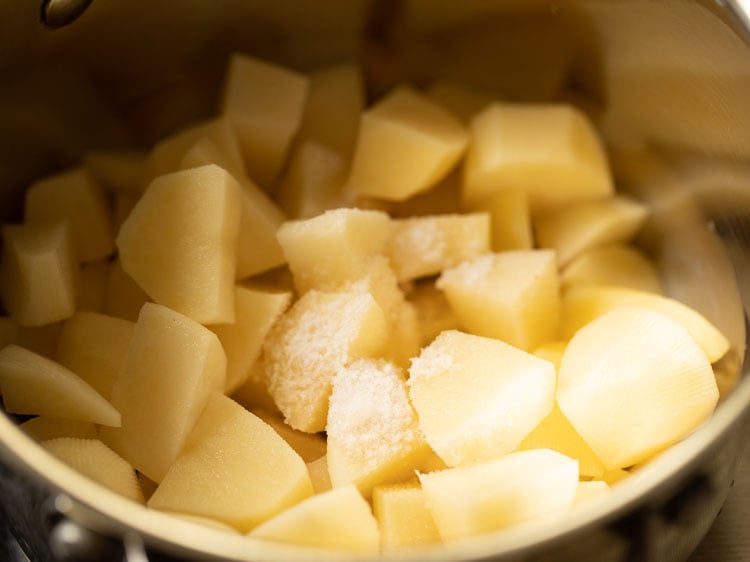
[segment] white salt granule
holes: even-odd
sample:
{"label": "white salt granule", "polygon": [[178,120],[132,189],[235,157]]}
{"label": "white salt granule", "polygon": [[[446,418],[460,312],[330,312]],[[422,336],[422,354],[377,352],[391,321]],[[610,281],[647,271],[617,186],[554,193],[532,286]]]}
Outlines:
{"label": "white salt granule", "polygon": [[438,376],[458,367],[454,357],[449,353],[438,347],[432,345],[423,349],[419,356],[411,359],[409,384],[412,380],[419,379],[424,380]]}

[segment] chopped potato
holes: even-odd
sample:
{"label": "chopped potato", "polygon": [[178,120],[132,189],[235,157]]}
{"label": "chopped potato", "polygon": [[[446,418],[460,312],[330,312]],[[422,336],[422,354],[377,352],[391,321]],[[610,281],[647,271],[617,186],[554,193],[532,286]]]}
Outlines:
{"label": "chopped potato", "polygon": [[379,523],[383,548],[390,550],[402,546],[439,543],[441,539],[432,515],[429,510],[425,494],[418,484],[401,484],[386,486],[376,486],[373,492],[373,511]]}

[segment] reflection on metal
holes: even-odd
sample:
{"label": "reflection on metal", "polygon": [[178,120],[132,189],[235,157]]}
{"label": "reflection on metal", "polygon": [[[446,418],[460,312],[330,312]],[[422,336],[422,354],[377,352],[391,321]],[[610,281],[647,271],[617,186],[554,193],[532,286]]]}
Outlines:
{"label": "reflection on metal", "polygon": [[43,0],[40,15],[42,23],[48,27],[56,29],[67,25],[76,20],[90,5],[92,0]]}

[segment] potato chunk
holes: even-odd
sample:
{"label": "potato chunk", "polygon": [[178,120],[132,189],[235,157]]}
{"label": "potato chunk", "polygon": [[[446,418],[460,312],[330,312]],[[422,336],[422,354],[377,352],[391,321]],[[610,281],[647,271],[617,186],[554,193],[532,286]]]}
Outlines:
{"label": "potato chunk", "polygon": [[391,221],[391,232],[385,248],[385,252],[400,282],[412,280],[437,274],[445,269],[456,266],[462,262],[476,258],[488,252],[490,248],[490,216],[486,213],[470,213],[400,219]]}
{"label": "potato chunk", "polygon": [[456,331],[446,331],[439,336],[412,361],[409,381],[410,397],[419,417],[419,424],[429,444],[449,466],[473,463],[497,457],[514,450],[529,433],[551,412],[554,405],[555,381],[555,369],[552,363],[529,354],[498,340],[471,335]]}
{"label": "potato chunk", "polygon": [[97,428],[94,423],[75,420],[69,420],[44,416],[37,416],[20,424],[19,428],[38,442],[64,437],[86,439],[93,439],[97,438]]}
{"label": "potato chunk", "polygon": [[557,269],[554,252],[547,250],[517,250],[485,255],[443,272],[437,282],[437,287],[444,292],[461,325],[469,332],[483,336],[497,338],[530,352],[543,343],[556,338],[559,324],[561,302]]}
{"label": "potato chunk", "polygon": [[625,468],[642,461],[685,436],[711,414],[718,400],[719,394],[711,367],[704,353],[681,324],[660,312],[639,306],[621,306],[613,309],[580,329],[568,344],[561,363],[557,395],[560,409],[608,469]]}
{"label": "potato chunk", "polygon": [[468,136],[466,130],[459,120],[434,101],[407,87],[399,87],[363,113],[361,121],[347,188],[357,194],[393,201],[401,201],[436,184],[450,172],[464,152]]}
{"label": "potato chunk", "polygon": [[76,168],[39,180],[26,191],[25,208],[25,221],[30,222],[65,220],[69,222],[77,256],[82,262],[93,261],[110,256],[114,251],[114,235],[111,213],[101,188],[85,168]]}
{"label": "potato chunk", "polygon": [[15,345],[9,345],[0,351],[0,391],[6,411],[10,413],[42,415],[51,417],[83,421],[112,426],[121,426],[121,413],[81,378],[61,365],[42,356]]}
{"label": "potato chunk", "polygon": [[402,484],[398,485],[376,486],[373,492],[373,510],[379,524],[381,532],[381,542],[384,549],[389,550],[404,546],[439,543],[441,539],[432,515],[427,506],[425,494],[418,484]]}
{"label": "potato chunk", "polygon": [[187,437],[213,391],[223,391],[225,383],[226,357],[217,336],[211,331],[183,315],[157,304],[146,304],[142,309],[134,330],[124,367],[112,390],[112,403],[122,412],[122,427],[117,429],[101,429],[100,438],[141,472],[156,482],[160,482],[183,446]]}
{"label": "potato chunk", "polygon": [[612,244],[595,247],[581,253],[573,259],[562,269],[560,278],[563,288],[575,285],[603,285],[622,286],[658,294],[662,293],[662,285],[659,272],[653,260],[648,257],[641,251],[634,247],[623,244]]}
{"label": "potato chunk", "polygon": [[111,399],[112,389],[124,366],[135,324],[129,321],[96,313],[78,312],[64,323],[58,343],[55,359],[82,378],[107,400]]}
{"label": "potato chunk", "polygon": [[564,513],[570,508],[575,498],[579,479],[577,462],[557,452],[545,449],[537,449],[512,453],[499,458],[468,466],[419,475],[420,481],[439,532],[445,542],[496,530],[534,518]]}
{"label": "potato chunk", "polygon": [[0,293],[5,308],[13,320],[23,327],[35,327],[53,323],[70,317],[75,311],[80,274],[70,233],[67,223],[57,223],[6,225],[2,226],[3,252],[0,267]]}
{"label": "potato chunk", "polygon": [[249,176],[267,191],[271,190],[277,175],[282,166],[291,142],[300,125],[308,90],[308,79],[301,74],[243,54],[234,54],[230,60],[226,80],[222,112],[234,127]]}
{"label": "potato chunk", "polygon": [[227,172],[213,164],[161,176],[153,181],[122,226],[117,237],[117,245],[123,270],[129,275],[158,303],[169,307],[201,323],[233,322],[234,309],[233,300],[241,199],[238,184]]}
{"label": "potato chunk", "polygon": [[374,555],[378,553],[380,541],[380,534],[377,522],[372,513],[369,505],[352,484],[322,493],[306,500],[278,515],[250,532],[249,537],[304,546],[349,551]]}
{"label": "potato chunk", "polygon": [[359,360],[339,370],[333,379],[333,388],[329,403],[326,431],[328,440],[328,468],[333,488],[355,483],[364,496],[370,497],[374,485],[399,482],[411,476],[430,450],[419,427],[416,413],[410,403],[403,373],[395,364],[377,360]]}
{"label": "potato chunk", "polygon": [[384,349],[387,339],[387,321],[382,310],[371,295],[352,292],[325,293],[312,290],[306,293],[276,322],[263,345],[268,389],[289,425],[296,429],[313,433],[325,430],[329,398],[332,388],[332,380],[337,370],[355,359],[379,355]]}
{"label": "potato chunk", "polygon": [[215,392],[210,395],[205,408],[180,453],[149,500],[149,507],[212,518],[230,525],[242,532],[246,532],[277,514],[312,495],[312,485],[304,461],[270,426],[225,396]]}
{"label": "potato chunk", "polygon": [[43,441],[41,445],[56,457],[91,479],[119,494],[140,503],[145,501],[134,469],[130,464],[98,439],[85,439],[64,437]]}
{"label": "potato chunk", "polygon": [[493,251],[498,252],[509,250],[529,250],[534,248],[534,239],[528,193],[524,190],[508,188],[496,192],[471,206],[476,211],[483,211],[489,213],[491,226],[491,247]]}
{"label": "potato chunk", "polygon": [[546,105],[494,103],[475,116],[471,123],[471,144],[466,158],[463,196],[467,203],[476,202],[501,189],[525,189],[529,195],[532,212],[566,203],[611,195],[614,189],[604,148],[595,130],[584,114],[572,106],[551,104]]}

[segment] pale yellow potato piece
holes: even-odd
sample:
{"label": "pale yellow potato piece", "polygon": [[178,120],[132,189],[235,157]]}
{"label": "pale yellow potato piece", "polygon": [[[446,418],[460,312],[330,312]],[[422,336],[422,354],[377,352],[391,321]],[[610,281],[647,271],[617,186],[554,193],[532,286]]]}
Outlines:
{"label": "pale yellow potato piece", "polygon": [[408,281],[437,274],[446,269],[488,253],[490,249],[490,216],[486,213],[469,213],[399,219],[391,220],[391,231],[384,250],[385,254],[389,259],[397,278],[401,282]]}
{"label": "pale yellow potato piece", "polygon": [[61,437],[41,442],[43,447],[56,457],[84,475],[115,492],[125,497],[140,503],[145,501],[134,468],[130,464],[98,439],[85,439],[69,437]]}
{"label": "pale yellow potato piece", "polygon": [[261,353],[254,363],[250,367],[248,376],[244,383],[233,392],[230,396],[249,410],[261,409],[274,414],[282,415],[273,398],[269,393],[266,381],[264,354],[261,349]]}
{"label": "pale yellow potato piece", "polygon": [[115,232],[119,232],[120,228],[134,208],[140,198],[140,194],[122,193],[118,193],[114,195],[113,222],[113,228]]}
{"label": "pale yellow potato piece", "polygon": [[133,279],[123,269],[120,260],[116,259],[110,264],[105,292],[103,313],[132,321],[136,321],[143,305],[153,301]]}
{"label": "pale yellow potato piece", "polygon": [[111,399],[112,389],[124,366],[135,326],[133,322],[110,316],[87,312],[77,312],[63,324],[54,359],[77,374],[107,400]]}
{"label": "pale yellow potato piece", "polygon": [[336,488],[353,482],[365,497],[369,497],[375,485],[400,482],[412,476],[430,450],[420,429],[416,413],[409,400],[404,371],[388,361],[364,359],[354,362],[338,371],[333,379],[333,388],[329,403],[326,431],[328,444],[327,453],[328,468],[332,486]]}
{"label": "pale yellow potato piece", "polygon": [[433,450],[450,466],[473,463],[497,457],[515,450],[521,442],[553,409],[555,389],[555,369],[553,364],[500,341],[455,331],[446,331],[441,334],[412,361],[408,383],[411,401],[418,414],[420,427]]}
{"label": "pale yellow potato piece", "polygon": [[621,286],[661,294],[663,290],[659,272],[654,261],[637,248],[623,244],[613,244],[591,248],[581,253],[564,267],[559,275],[563,289],[576,285],[604,285]]}
{"label": "pale yellow potato piece", "polygon": [[442,332],[446,330],[458,329],[459,323],[443,292],[436,288],[433,281],[425,281],[418,284],[408,292],[407,299],[414,306],[417,315],[419,336],[419,344],[420,348],[429,344]]}
{"label": "pale yellow potato piece", "polygon": [[210,395],[205,408],[179,454],[148,502],[149,507],[160,510],[175,511],[211,518],[230,525],[240,531],[245,532],[312,495],[313,489],[304,461],[270,426],[218,391]]}
{"label": "pale yellow potato piece", "polygon": [[252,409],[252,413],[272,427],[300,456],[308,465],[326,455],[327,447],[326,440],[322,434],[301,432],[292,428],[286,424],[280,415],[260,409]]}
{"label": "pale yellow potato piece", "polygon": [[425,191],[416,194],[402,201],[389,203],[388,210],[392,218],[407,218],[421,216],[452,214],[462,209],[460,192],[461,176],[458,170],[454,170],[434,186]]}
{"label": "pale yellow potato piece", "polygon": [[301,74],[244,54],[235,53],[230,59],[225,81],[222,114],[231,122],[238,140],[248,175],[266,191],[271,190],[284,161],[293,138],[301,123],[308,91],[308,78]]}
{"label": "pale yellow potato piece", "polygon": [[538,247],[556,249],[559,265],[564,266],[587,249],[613,243],[623,243],[631,241],[639,231],[649,214],[648,207],[644,204],[622,196],[617,196],[613,198],[575,203],[547,211],[536,217],[534,223],[536,241]]}
{"label": "pale yellow potato piece", "polygon": [[361,120],[347,188],[356,194],[394,201],[400,201],[435,185],[448,174],[462,156],[468,141],[467,131],[460,121],[436,102],[406,86],[401,86],[394,90],[363,113]]}
{"label": "pale yellow potato piece", "polygon": [[526,250],[534,249],[534,241],[528,193],[524,190],[510,188],[495,192],[471,206],[476,211],[483,211],[489,213],[491,224],[491,249],[496,252],[515,249]]}
{"label": "pale yellow potato piece", "polygon": [[[214,163],[222,166],[238,180],[246,174],[238,142],[231,124],[226,118],[216,118],[211,120],[183,129],[156,144],[150,151],[146,164],[146,185],[157,177],[184,169]],[[221,161],[213,161],[218,157]]]}
{"label": "pale yellow potato piece", "polygon": [[342,189],[346,178],[347,164],[341,152],[314,141],[307,141],[298,145],[292,155],[289,167],[280,184],[277,193],[277,198],[281,206],[291,218],[298,219],[310,218],[337,207],[347,206],[347,198]]}
{"label": "pale yellow potato piece", "polygon": [[468,125],[474,116],[490,104],[495,101],[494,97],[486,92],[468,87],[462,84],[456,82],[444,80],[439,80],[428,87],[427,91],[427,95],[438,102]]}
{"label": "pale yellow potato piece", "polygon": [[712,369],[704,353],[682,324],[661,312],[641,306],[621,306],[611,310],[580,329],[570,341],[564,354],[558,375],[557,399],[562,412],[588,444],[607,469],[625,468],[640,462],[684,437],[710,416],[716,405],[719,395]]}
{"label": "pale yellow potato piece", "polygon": [[140,195],[145,187],[145,179],[146,153],[140,150],[130,149],[112,149],[110,150],[98,150],[86,153],[84,157],[84,165],[101,184],[105,188],[114,194],[131,194]]}
{"label": "pale yellow potato piece", "polygon": [[264,360],[268,390],[289,425],[298,430],[314,433],[325,430],[329,398],[332,388],[332,380],[338,369],[358,358],[378,356],[384,351],[388,336],[388,323],[383,311],[371,295],[345,291],[328,293],[311,290],[304,294],[276,323],[268,335],[264,344]]}
{"label": "pale yellow potato piece", "polygon": [[607,470],[599,459],[561,411],[556,402],[553,410],[539,424],[519,445],[519,450],[525,450],[546,448],[554,450],[578,461],[580,476],[600,478]]}
{"label": "pale yellow potato piece", "polygon": [[104,310],[109,273],[110,264],[109,260],[99,260],[83,265],[80,270],[79,292],[76,307],[80,311],[96,312],[100,313]]}
{"label": "pale yellow potato piece", "polygon": [[0,292],[4,307],[15,322],[24,327],[35,327],[54,323],[70,317],[75,310],[80,280],[80,274],[70,230],[66,221],[40,224],[27,223],[18,225],[6,225],[2,226],[3,251],[0,263]]}
{"label": "pale yellow potato piece", "polygon": [[549,361],[555,365],[556,370],[559,370],[560,363],[566,346],[568,342],[557,340],[555,341],[550,341],[546,342],[534,350],[533,354],[541,358]]}
{"label": "pale yellow potato piece", "polygon": [[420,474],[419,478],[426,497],[428,506],[442,539],[447,542],[504,528],[527,520],[562,514],[568,511],[574,501],[579,481],[577,462],[557,452],[545,449],[537,449],[513,453],[489,461],[427,474]]}
{"label": "pale yellow potato piece", "polygon": [[161,176],[153,181],[121,228],[117,238],[117,245],[123,270],[136,281],[155,302],[169,307],[201,323],[234,322],[234,288],[241,199],[238,183],[226,172],[214,164]]}
{"label": "pale yellow potato piece", "polygon": [[247,535],[253,538],[302,546],[342,550],[373,555],[378,554],[380,539],[378,525],[369,505],[352,484],[316,495],[303,501],[256,528]]}
{"label": "pale yellow potato piece", "polygon": [[0,316],[0,350],[10,344],[15,344],[46,357],[52,357],[56,349],[63,322],[59,322],[37,327],[25,327],[21,326],[9,316]]}
{"label": "pale yellow potato piece", "polygon": [[574,503],[576,505],[583,503],[594,497],[600,497],[610,491],[610,485],[606,482],[602,480],[591,480],[589,481],[583,481],[579,482],[576,492]]}
{"label": "pale yellow potato piece", "polygon": [[601,476],[601,480],[607,483],[610,487],[622,481],[631,475],[629,471],[625,469],[621,469],[613,469],[606,472]]}
{"label": "pale yellow potato piece", "polygon": [[521,189],[528,192],[532,212],[566,203],[611,195],[614,188],[604,148],[594,128],[585,115],[573,106],[561,104],[524,104],[494,103],[475,116],[471,123],[471,142],[465,163],[463,193],[465,202],[474,203],[502,189]]}
{"label": "pale yellow potato piece", "polygon": [[318,494],[332,489],[332,484],[330,479],[330,475],[328,471],[327,456],[324,455],[313,461],[307,463],[308,469],[315,493]]}
{"label": "pale yellow potato piece", "polygon": [[295,142],[302,143],[313,141],[337,152],[348,162],[355,145],[360,117],[365,105],[363,77],[359,68],[351,62],[324,67],[309,73],[309,87],[307,99],[299,130]]}
{"label": "pale yellow potato piece", "polygon": [[285,222],[279,230],[277,236],[299,292],[303,293],[311,289],[324,290],[336,289],[346,282],[356,280],[366,274],[370,258],[381,253],[389,235],[390,218],[384,212],[348,208],[330,210],[314,218]]}
{"label": "pale yellow potato piece", "polygon": [[531,351],[546,341],[557,339],[561,306],[559,284],[555,254],[550,250],[517,250],[485,255],[443,272],[435,285],[445,294],[462,327],[467,331],[482,336],[497,338],[527,351]]}
{"label": "pale yellow potato piece", "polygon": [[398,547],[440,543],[441,539],[432,515],[427,506],[425,494],[418,484],[402,484],[377,486],[373,489],[373,511],[378,521],[381,534],[381,544],[385,550],[397,549]]}
{"label": "pale yellow potato piece", "polygon": [[102,189],[85,168],[75,168],[41,179],[30,186],[25,193],[24,217],[26,222],[53,221],[65,220],[69,222],[78,260],[84,262],[93,261],[110,256],[115,249],[111,210],[108,205]]}
{"label": "pale yellow potato piece", "polygon": [[93,439],[97,438],[97,429],[95,424],[91,422],[54,418],[46,416],[38,416],[20,424],[19,428],[30,437],[39,442],[62,437],[66,437],[86,439]]}
{"label": "pale yellow potato piece", "polygon": [[562,299],[562,317],[560,332],[562,338],[569,339],[580,329],[595,319],[616,307],[627,305],[634,305],[653,309],[666,315],[683,325],[706,355],[710,363],[714,363],[724,356],[730,347],[730,342],[721,332],[702,315],[695,310],[676,300],[657,294],[624,287],[596,286],[577,286],[564,291]]}
{"label": "pale yellow potato piece", "polygon": [[225,384],[226,356],[216,334],[185,316],[161,305],[148,303],[142,309],[134,330],[125,364],[112,390],[112,403],[122,412],[122,427],[115,430],[103,428],[99,434],[102,440],[152,480],[160,482],[179,453],[212,392],[223,391]]}
{"label": "pale yellow potato piece", "polygon": [[119,427],[121,423],[120,412],[87,383],[77,375],[58,363],[16,345],[11,344],[0,350],[0,389],[5,409],[9,413],[40,415],[57,418],[61,418]]}
{"label": "pale yellow potato piece", "polygon": [[292,294],[288,292],[265,291],[239,285],[234,288],[235,320],[233,324],[216,324],[209,328],[218,336],[227,357],[225,393],[229,395],[242,385],[250,375],[251,369],[260,356],[264,340],[273,324],[291,303]]}

